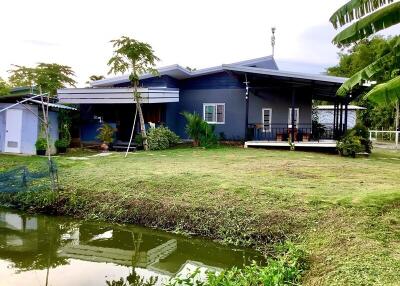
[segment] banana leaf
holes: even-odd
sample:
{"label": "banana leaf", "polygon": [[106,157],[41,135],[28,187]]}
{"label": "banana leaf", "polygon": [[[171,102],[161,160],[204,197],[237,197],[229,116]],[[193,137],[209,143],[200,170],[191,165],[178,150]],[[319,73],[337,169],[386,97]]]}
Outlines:
{"label": "banana leaf", "polygon": [[400,76],[397,77],[385,83],[380,84],[376,86],[369,92],[364,97],[378,104],[389,104],[395,102],[400,99]]}
{"label": "banana leaf", "polygon": [[352,0],[347,3],[341,7],[331,16],[330,21],[333,25],[335,29],[353,21],[354,19],[358,19],[364,16],[389,3],[391,3],[395,0]]}
{"label": "banana leaf", "polygon": [[396,24],[400,23],[400,2],[396,2],[377,11],[359,20],[339,33],[333,40],[333,43],[340,47],[356,42],[356,41],[367,37]]}

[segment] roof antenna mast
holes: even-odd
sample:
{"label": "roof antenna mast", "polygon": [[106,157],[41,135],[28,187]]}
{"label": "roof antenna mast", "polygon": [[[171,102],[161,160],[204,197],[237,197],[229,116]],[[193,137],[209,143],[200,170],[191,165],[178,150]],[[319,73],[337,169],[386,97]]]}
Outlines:
{"label": "roof antenna mast", "polygon": [[272,27],[271,29],[272,33],[271,40],[272,51],[272,55],[273,57],[275,52],[275,48],[276,38],[275,37],[276,27]]}

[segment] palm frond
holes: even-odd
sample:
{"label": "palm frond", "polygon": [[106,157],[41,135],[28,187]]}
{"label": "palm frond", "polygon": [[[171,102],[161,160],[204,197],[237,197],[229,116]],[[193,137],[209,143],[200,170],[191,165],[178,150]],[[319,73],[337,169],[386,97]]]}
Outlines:
{"label": "palm frond", "polygon": [[364,16],[389,3],[391,3],[395,0],[351,0],[341,7],[331,16],[330,21],[335,29],[353,21],[354,19],[358,19]]}
{"label": "palm frond", "polygon": [[400,99],[400,76],[397,77],[385,83],[380,84],[376,86],[369,92],[364,97],[378,104],[389,104],[395,102]]}
{"label": "palm frond", "polygon": [[333,40],[333,43],[339,47],[353,43],[359,40],[367,37],[377,32],[399,23],[400,23],[400,2],[396,2],[373,13],[359,20],[339,33]]}
{"label": "palm frond", "polygon": [[342,85],[337,91],[337,95],[344,96],[351,91],[354,87],[362,85],[365,82],[372,79],[377,73],[383,70],[388,62],[392,60],[393,56],[400,57],[400,37],[393,47],[391,51],[387,53],[377,60],[355,74],[349,79],[345,82]]}

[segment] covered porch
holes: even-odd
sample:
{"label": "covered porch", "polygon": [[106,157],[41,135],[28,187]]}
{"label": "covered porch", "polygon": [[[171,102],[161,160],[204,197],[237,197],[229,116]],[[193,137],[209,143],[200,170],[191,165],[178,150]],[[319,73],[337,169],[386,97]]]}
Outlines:
{"label": "covered porch", "polygon": [[[322,75],[314,75],[263,69],[248,67],[224,66],[227,71],[241,78],[246,86],[246,134],[245,147],[287,147],[292,146],[308,148],[336,148],[336,142],[346,131],[348,127],[348,105],[358,95],[354,92],[343,97],[335,95],[338,89],[346,79]],[[333,104],[334,108],[334,115],[331,123],[322,125],[317,123],[316,117],[316,110],[312,107],[315,101]]]}
{"label": "covered porch", "polygon": [[[133,89],[122,87],[111,87],[107,88],[70,88],[58,90],[58,94],[59,102],[79,105],[80,114],[78,125],[80,129],[78,133],[79,139],[75,137],[75,141],[82,145],[89,145],[98,144],[97,134],[100,127],[105,123],[111,125],[115,130],[114,143],[123,146],[127,146],[130,138],[136,111],[136,102],[133,96]],[[172,103],[179,102],[179,89],[169,88],[139,88],[138,91],[141,96],[142,109],[145,122],[148,128],[150,124],[159,125],[165,124],[167,119],[167,104]],[[135,133],[139,133],[139,121],[137,118],[135,126]]]}

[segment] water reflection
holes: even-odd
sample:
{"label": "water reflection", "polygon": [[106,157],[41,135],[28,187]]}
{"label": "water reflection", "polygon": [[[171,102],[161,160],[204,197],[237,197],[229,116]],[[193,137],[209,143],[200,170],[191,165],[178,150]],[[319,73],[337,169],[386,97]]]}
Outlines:
{"label": "water reflection", "polygon": [[261,256],[253,251],[241,249],[232,249],[204,240],[187,238],[144,228],[123,225],[88,222],[82,222],[65,218],[42,216],[32,216],[0,209],[0,285],[105,285],[105,281],[119,280],[128,276],[135,272],[146,280],[152,276],[158,276],[158,285],[172,277],[181,276],[185,277],[189,272],[199,268],[203,270],[220,271],[224,268],[235,266],[241,266],[253,260],[262,260]]}

